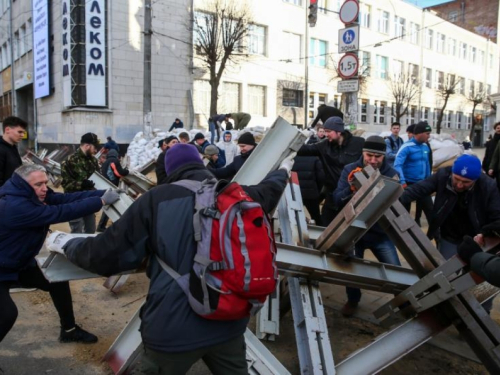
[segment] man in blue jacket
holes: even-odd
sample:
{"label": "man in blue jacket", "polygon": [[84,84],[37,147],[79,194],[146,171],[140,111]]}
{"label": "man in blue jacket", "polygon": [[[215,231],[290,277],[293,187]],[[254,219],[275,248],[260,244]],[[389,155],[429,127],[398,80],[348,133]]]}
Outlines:
{"label": "man in blue jacket", "polygon": [[[196,149],[191,145],[178,144],[172,147],[166,160],[167,183],[149,191],[136,200],[120,219],[100,235],[96,237],[71,239],[64,247],[68,259],[80,267],[102,275],[112,275],[122,271],[135,269],[149,257],[146,273],[150,280],[148,296],[141,310],[141,332],[146,360],[154,368],[152,374],[185,374],[198,359],[203,359],[211,371],[216,374],[247,375],[248,371],[246,360],[244,334],[249,319],[229,320],[210,320],[197,315],[189,305],[187,297],[174,279],[163,270],[157,259],[156,255],[181,275],[189,273],[192,268],[196,251],[193,225],[194,193],[183,187],[170,183],[181,180],[202,181],[213,176],[203,164]],[[258,185],[242,187],[252,199],[261,204],[265,212],[270,212],[277,204],[285,188],[288,174],[294,164],[286,158],[279,170],[272,172]]]}
{"label": "man in blue jacket", "polygon": [[[386,149],[386,145],[383,138],[379,136],[372,136],[367,138],[364,144],[361,158],[356,162],[346,165],[343,170],[336,189],[333,194],[333,198],[335,205],[341,208],[350,200],[355,192],[354,181],[354,173],[369,165],[380,172],[384,176],[392,178],[397,177],[397,173],[395,169],[390,166],[385,159]],[[375,256],[380,262],[397,265],[401,265],[399,259],[396,249],[393,243],[379,225],[375,224],[355,245],[354,253],[356,257],[363,258],[365,249],[370,249]],[[348,300],[341,310],[341,313],[346,317],[352,316],[355,312],[361,298],[361,291],[357,288],[347,287],[346,289]]]}
{"label": "man in blue jacket", "polygon": [[391,135],[385,139],[386,147],[386,154],[385,158],[387,163],[392,166],[393,166],[397,154],[404,142],[402,138],[399,136],[401,125],[398,121],[391,124]]}
{"label": "man in blue jacket", "polygon": [[[398,153],[395,160],[394,167],[399,174],[401,182],[405,188],[425,179],[431,175],[432,169],[429,156],[431,151],[427,143],[429,139],[432,129],[427,122],[420,122],[413,128],[413,137],[403,144]],[[423,196],[419,201],[429,223],[431,218],[431,214],[433,207],[433,203],[430,196]],[[405,204],[405,208],[410,212],[411,204]],[[419,221],[416,223],[420,225]]]}
{"label": "man in blue jacket", "polygon": [[44,166],[26,165],[17,168],[11,179],[0,189],[0,342],[5,337],[15,323],[18,313],[17,307],[10,296],[9,289],[13,287],[37,288],[49,292],[60,318],[61,328],[59,339],[62,342],[81,342],[92,343],[97,341],[97,337],[75,324],[70,288],[68,282],[50,283],[46,280],[36,264],[35,257],[41,249],[51,224],[61,223],[99,211],[106,204],[111,204],[120,198],[116,191],[97,190],[65,194],[55,193],[47,186],[48,180]]}

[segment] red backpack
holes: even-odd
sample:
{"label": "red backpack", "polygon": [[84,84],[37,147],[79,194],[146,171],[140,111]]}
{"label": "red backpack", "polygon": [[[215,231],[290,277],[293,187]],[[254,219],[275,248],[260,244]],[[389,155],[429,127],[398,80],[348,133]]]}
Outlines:
{"label": "red backpack", "polygon": [[227,320],[240,319],[254,314],[260,310],[267,296],[275,290],[278,277],[278,272],[275,261],[276,247],[272,228],[266,214],[258,203],[253,201],[237,183],[230,183],[217,192],[220,186],[214,178],[202,182],[187,180],[183,180],[173,183],[195,192],[195,214],[193,219],[194,231],[197,248],[193,266],[189,274],[180,275],[157,256],[156,257],[164,270],[173,277],[186,294],[190,304],[196,313],[205,318],[216,320]]}

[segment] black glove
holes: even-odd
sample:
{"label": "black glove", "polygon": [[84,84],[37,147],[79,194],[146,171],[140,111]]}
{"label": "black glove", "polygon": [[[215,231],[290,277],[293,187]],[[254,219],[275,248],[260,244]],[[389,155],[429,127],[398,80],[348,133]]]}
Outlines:
{"label": "black glove", "polygon": [[90,190],[94,188],[95,184],[93,181],[86,179],[82,181],[81,185],[81,189],[84,190]]}
{"label": "black glove", "polygon": [[486,237],[491,237],[495,236],[500,237],[500,221],[496,221],[488,224],[482,227],[480,232]]}
{"label": "black glove", "polygon": [[463,241],[458,247],[458,254],[460,258],[468,264],[470,264],[470,263],[472,256],[479,252],[482,252],[482,248],[469,236],[465,236],[463,237]]}

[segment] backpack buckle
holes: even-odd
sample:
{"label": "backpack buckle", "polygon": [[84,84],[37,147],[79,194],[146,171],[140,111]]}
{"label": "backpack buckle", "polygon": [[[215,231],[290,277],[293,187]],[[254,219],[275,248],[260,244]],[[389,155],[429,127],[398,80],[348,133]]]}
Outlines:
{"label": "backpack buckle", "polygon": [[211,271],[220,271],[226,269],[225,263],[222,261],[218,262],[214,262],[210,263],[210,264],[207,268]]}
{"label": "backpack buckle", "polygon": [[216,209],[211,207],[207,207],[200,210],[200,214],[204,215],[204,216],[213,218],[214,219],[220,219],[221,215],[219,211]]}

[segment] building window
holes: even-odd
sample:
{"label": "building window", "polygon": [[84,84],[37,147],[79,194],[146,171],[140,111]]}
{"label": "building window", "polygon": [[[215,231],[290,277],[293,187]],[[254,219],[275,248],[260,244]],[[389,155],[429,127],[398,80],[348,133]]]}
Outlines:
{"label": "building window", "polygon": [[477,48],[472,46],[471,45],[470,54],[470,60],[472,63],[476,63],[477,61]]}
{"label": "building window", "polygon": [[472,116],[470,115],[468,116],[467,117],[467,130],[470,130],[471,129],[472,121]]}
{"label": "building window", "polygon": [[455,56],[456,54],[456,39],[450,38],[448,40],[448,54],[452,56]]}
{"label": "building window", "polygon": [[389,18],[390,16],[388,12],[382,10],[378,10],[378,25],[377,30],[382,33],[387,34],[389,33]]}
{"label": "building window", "polygon": [[453,127],[453,111],[448,111],[447,115],[446,116],[446,128],[450,129],[451,128]]}
{"label": "building window", "polygon": [[14,44],[13,46],[14,60],[17,60],[20,56],[19,52],[20,44],[20,36],[18,31],[17,30],[14,34]]}
{"label": "building window", "polygon": [[283,91],[283,96],[282,105],[286,107],[303,107],[303,91],[301,90],[288,89],[284,88]]}
{"label": "building window", "polygon": [[360,11],[359,18],[361,26],[366,28],[370,28],[371,24],[371,6],[366,4],[360,4]]}
{"label": "building window", "polygon": [[19,31],[19,36],[20,42],[18,46],[19,48],[19,56],[23,56],[25,54],[26,50],[25,42],[26,36],[26,26],[24,25],[22,25]]}
{"label": "building window", "polygon": [[446,37],[445,35],[441,33],[437,33],[437,52],[442,53],[446,52],[445,51],[445,45]]}
{"label": "building window", "polygon": [[406,29],[406,19],[395,15],[394,18],[394,36],[397,38],[404,38]]}
{"label": "building window", "polygon": [[310,42],[309,49],[309,63],[314,66],[326,67],[327,42],[322,40],[312,38]]}
{"label": "building window", "polygon": [[301,35],[285,32],[284,33],[284,37],[285,59],[290,62],[301,63]]}
{"label": "building window", "polygon": [[415,121],[417,111],[417,107],[412,105],[409,109],[406,118],[406,124],[409,125],[410,125],[416,122]]}
{"label": "building window", "polygon": [[248,42],[248,53],[258,55],[266,55],[266,28],[262,26],[251,24],[249,25]]}
{"label": "building window", "polygon": [[2,65],[4,69],[10,65],[10,55],[7,41],[6,43],[3,44],[2,48],[3,52],[2,57]]}
{"label": "building window", "polygon": [[419,44],[419,38],[420,28],[419,24],[413,23],[415,22],[410,22],[410,26],[409,39],[412,44]]}
{"label": "building window", "polygon": [[494,62],[493,54],[490,53],[489,56],[489,68],[493,68]]}
{"label": "building window", "polygon": [[430,29],[426,29],[425,36],[425,47],[429,49],[433,49],[433,45],[434,31]]}
{"label": "building window", "polygon": [[0,97],[0,121],[2,121],[7,117],[12,115],[12,113],[11,92],[9,92]]}
{"label": "building window", "polygon": [[475,82],[474,80],[470,80],[469,83],[469,87],[468,94],[470,98],[473,98],[475,95]]}
{"label": "building window", "polygon": [[374,112],[374,123],[384,125],[385,123],[385,115],[386,111],[387,103],[382,101],[375,101]]}
{"label": "building window", "polygon": [[487,84],[487,94],[490,95],[491,95],[491,85],[489,84]]}
{"label": "building window", "polygon": [[283,2],[289,3],[294,5],[301,6],[302,6],[302,0],[283,0]]}
{"label": "building window", "polygon": [[248,106],[250,114],[255,115],[262,116],[266,116],[266,89],[264,86],[252,85],[248,85]]}
{"label": "building window", "polygon": [[3,62],[3,57],[2,59],[4,52],[2,47],[0,47],[0,71],[4,69]]}
{"label": "building window", "polygon": [[436,86],[435,86],[438,90],[442,90],[444,87],[444,72],[438,71],[436,71]]}
{"label": "building window", "polygon": [[454,10],[450,12],[449,12],[448,16],[448,20],[451,22],[456,22],[458,21],[459,11],[455,10]]}
{"label": "building window", "polygon": [[414,84],[418,84],[419,78],[419,66],[415,64],[411,64],[411,62],[408,67],[409,76],[411,77],[412,81]]}
{"label": "building window", "polygon": [[457,112],[456,115],[456,123],[457,129],[462,129],[463,116],[463,112]]}
{"label": "building window", "polygon": [[194,92],[194,109],[197,114],[209,115],[210,109],[211,87],[209,81],[205,80],[194,80],[193,84]]}
{"label": "building window", "polygon": [[[326,104],[327,98],[327,94],[323,93],[319,93],[311,92],[309,94],[308,113],[308,117],[311,119],[315,118],[316,114],[316,109],[318,106]],[[318,99],[316,103],[315,100],[316,94]]]}
{"label": "building window", "polygon": [[466,43],[460,42],[459,58],[466,60],[467,58],[467,49],[468,47]]}
{"label": "building window", "polygon": [[421,118],[422,121],[429,121],[430,109],[429,107],[422,107],[422,111]]}
{"label": "building window", "polygon": [[403,73],[404,65],[403,61],[397,60],[393,60],[392,67],[392,75],[394,80],[396,80],[400,79]]}
{"label": "building window", "polygon": [[365,51],[361,51],[361,64],[359,74],[364,77],[369,77],[371,74],[371,55],[370,53]]}
{"label": "building window", "polygon": [[360,121],[360,122],[365,123],[367,122],[368,115],[368,111],[369,101],[366,99],[362,99],[361,102]]}
{"label": "building window", "polygon": [[484,86],[483,82],[478,82],[478,93],[481,95],[485,94],[484,93]]}
{"label": "building window", "polygon": [[459,77],[458,90],[460,95],[465,95],[465,78],[461,77]]}
{"label": "building window", "polygon": [[26,24],[25,43],[26,49],[25,47],[26,52],[28,52],[32,50],[32,23],[31,19],[29,19]]}
{"label": "building window", "polygon": [[240,84],[238,83],[224,82],[223,84],[222,107],[222,113],[239,112],[240,108]]}
{"label": "building window", "polygon": [[424,80],[425,78],[424,86],[428,88],[432,88],[432,70],[429,68],[423,68],[425,69],[425,73]]}
{"label": "building window", "polygon": [[376,67],[377,71],[376,74],[377,78],[383,79],[387,79],[388,77],[387,70],[388,72],[388,58],[384,56],[377,55],[376,58]]}

